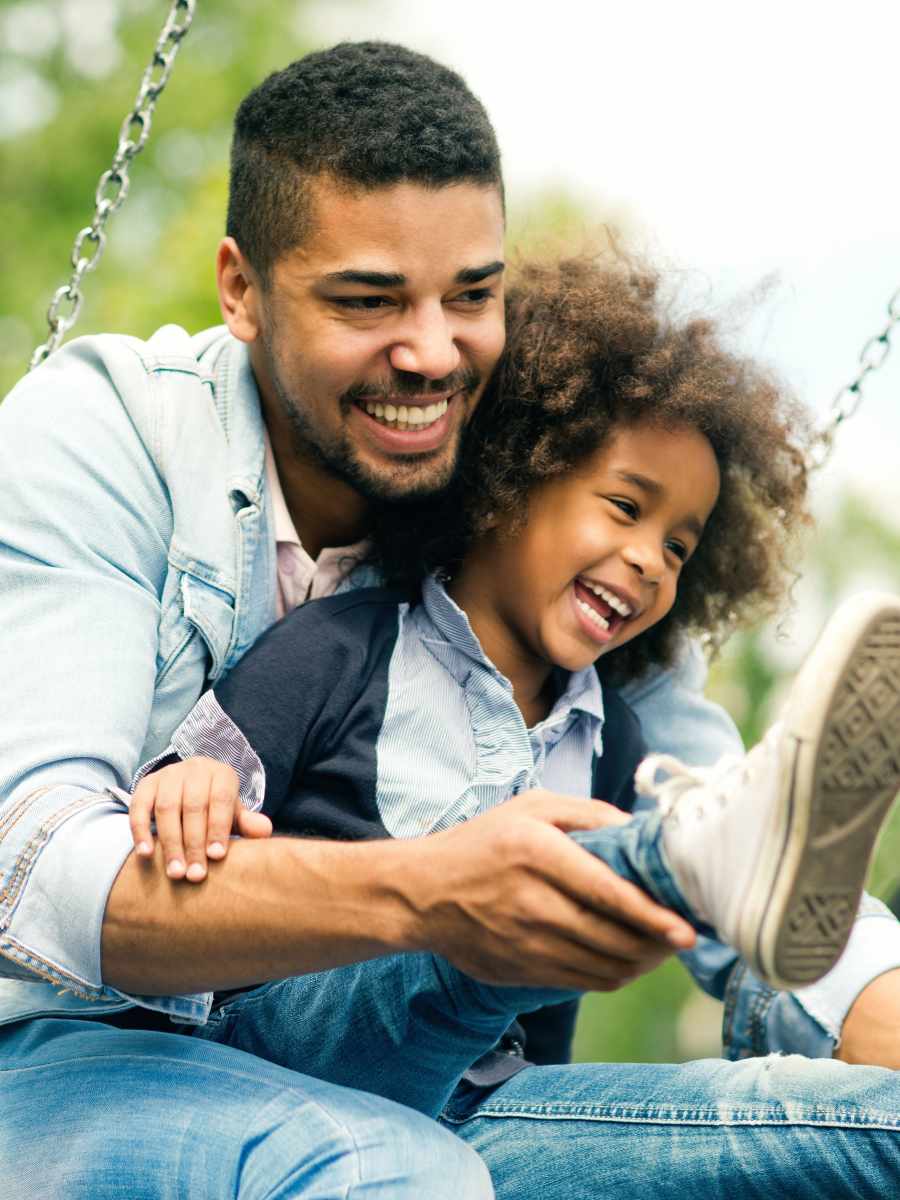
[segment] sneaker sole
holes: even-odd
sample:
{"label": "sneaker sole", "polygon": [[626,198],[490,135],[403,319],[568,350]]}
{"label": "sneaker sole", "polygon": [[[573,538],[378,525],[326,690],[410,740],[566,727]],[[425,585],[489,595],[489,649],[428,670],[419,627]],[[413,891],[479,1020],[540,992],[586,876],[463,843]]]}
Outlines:
{"label": "sneaker sole", "polygon": [[784,765],[783,788],[790,802],[778,807],[783,819],[770,842],[769,866],[771,882],[761,913],[746,912],[747,931],[756,928],[754,968],[776,987],[789,988],[815,982],[830,970],[842,953],[851,932],[879,831],[900,787],[900,601],[895,597],[869,592],[843,605],[828,623],[796,681],[785,710],[785,747],[795,747]]}

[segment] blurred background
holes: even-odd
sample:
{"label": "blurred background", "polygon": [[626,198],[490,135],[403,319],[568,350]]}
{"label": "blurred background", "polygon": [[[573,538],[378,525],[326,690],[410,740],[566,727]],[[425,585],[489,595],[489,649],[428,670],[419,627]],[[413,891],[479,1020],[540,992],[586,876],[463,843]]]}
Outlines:
{"label": "blurred background", "polygon": [[[193,331],[218,322],[212,260],[223,228],[230,121],[240,98],[266,74],[311,49],[350,39],[396,39],[461,70],[495,121],[504,155],[513,253],[590,248],[610,236],[664,267],[685,308],[712,311],[725,318],[737,346],[768,361],[824,421],[835,394],[856,376],[861,346],[887,325],[887,303],[900,284],[900,215],[896,163],[896,48],[900,41],[900,8],[882,0],[855,3],[702,0],[524,4],[516,0],[255,0],[198,0],[195,19],[156,111],[150,142],[133,164],[131,195],[108,225],[109,245],[99,269],[84,280],[85,304],[75,334],[113,329],[147,337],[161,323],[176,322]],[[45,309],[56,287],[68,279],[73,235],[93,217],[95,182],[110,163],[119,130],[170,5],[168,0],[0,0],[0,235],[6,284],[0,295],[0,396],[23,374],[33,348],[46,337]],[[900,590],[900,346],[867,380],[860,412],[840,428],[833,458],[815,479],[817,524],[806,544],[790,611],[779,621],[733,638],[712,670],[711,693],[729,708],[750,743],[766,728],[790,677],[834,603],[864,585]],[[718,1053],[720,1012],[673,962],[618,995],[585,1000],[576,1049],[580,1058],[633,1061],[682,1059]],[[884,897],[900,882],[899,814],[881,841],[870,887]]]}

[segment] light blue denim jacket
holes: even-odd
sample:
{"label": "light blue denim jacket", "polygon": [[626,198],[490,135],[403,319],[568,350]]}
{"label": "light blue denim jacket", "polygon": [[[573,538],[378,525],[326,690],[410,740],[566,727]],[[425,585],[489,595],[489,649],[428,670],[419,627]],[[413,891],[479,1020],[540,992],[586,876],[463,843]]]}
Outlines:
{"label": "light blue denim jacket", "polygon": [[[232,666],[275,618],[274,536],[264,474],[264,433],[259,400],[246,349],[219,327],[193,338],[169,325],[147,342],[115,335],[77,339],[24,379],[0,407],[0,732],[0,1023],[41,1014],[97,1015],[137,1002],[187,1023],[205,1022],[212,996],[129,997],[102,982],[100,949],[102,920],[109,891],[131,847],[126,791],[137,765],[159,753],[206,686]],[[687,958],[700,983],[726,999],[727,1052],[733,1056],[778,1049],[828,1055],[850,1002],[870,979],[900,962],[900,934],[886,910],[872,901],[863,957],[850,952],[809,998],[771,992],[738,966],[733,952],[711,941]],[[708,763],[741,745],[728,716],[701,696],[706,672],[698,653],[689,652],[675,672],[657,673],[631,694],[651,748],[673,752],[691,763]]]}

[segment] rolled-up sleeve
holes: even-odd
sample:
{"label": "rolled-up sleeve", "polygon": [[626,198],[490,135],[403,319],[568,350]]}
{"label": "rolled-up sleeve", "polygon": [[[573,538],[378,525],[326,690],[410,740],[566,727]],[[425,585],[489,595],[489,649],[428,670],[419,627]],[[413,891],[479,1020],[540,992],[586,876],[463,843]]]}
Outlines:
{"label": "rolled-up sleeve", "polygon": [[[122,994],[104,987],[101,976],[101,932],[109,892],[131,848],[126,788],[146,737],[156,678],[161,589],[165,576],[172,519],[166,489],[100,363],[85,340],[61,351],[19,385],[0,407],[0,661],[3,665],[0,722],[0,977],[51,984],[87,999],[123,999]],[[153,998],[151,1005],[196,1020],[209,1004],[205,997]]]}

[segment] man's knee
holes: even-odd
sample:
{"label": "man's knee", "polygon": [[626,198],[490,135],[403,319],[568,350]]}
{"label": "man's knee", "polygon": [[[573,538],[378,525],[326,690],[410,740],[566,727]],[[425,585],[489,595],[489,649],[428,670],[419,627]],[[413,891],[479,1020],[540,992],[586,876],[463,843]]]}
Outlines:
{"label": "man's knee", "polygon": [[489,1172],[481,1157],[456,1135],[434,1124],[431,1131],[443,1136],[434,1140],[429,1152],[430,1160],[408,1185],[408,1196],[413,1197],[429,1196],[429,1200],[493,1200],[494,1191]]}
{"label": "man's knee", "polygon": [[[359,1197],[390,1195],[393,1200],[462,1200],[492,1200],[494,1193],[489,1173],[481,1157],[462,1140],[430,1118],[396,1104],[371,1096],[364,1099],[357,1114],[348,1114],[347,1131],[355,1160],[354,1169],[358,1179]],[[373,1102],[370,1111],[366,1113],[367,1101]],[[361,1093],[354,1096],[361,1101]]]}

